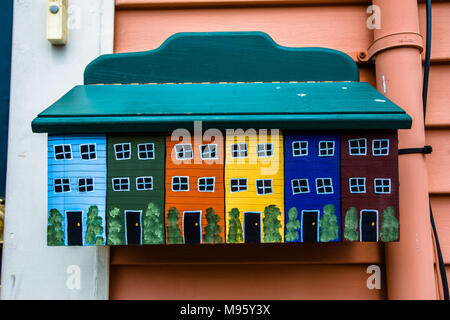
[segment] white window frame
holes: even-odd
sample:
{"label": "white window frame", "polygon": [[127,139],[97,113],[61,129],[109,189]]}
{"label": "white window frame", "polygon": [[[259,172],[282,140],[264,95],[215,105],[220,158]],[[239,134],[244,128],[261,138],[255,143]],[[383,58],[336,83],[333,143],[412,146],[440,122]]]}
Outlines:
{"label": "white window frame", "polygon": [[[118,192],[125,192],[130,191],[130,181],[129,177],[115,177],[111,179],[112,187],[113,191]],[[117,179],[126,179],[127,181],[128,188],[127,189],[123,189],[117,190],[115,188],[114,180],[116,180]],[[121,180],[119,184],[122,185],[122,184]]]}
{"label": "white window frame", "polygon": [[[324,141],[319,141],[318,148],[318,156],[321,157],[333,157],[335,154],[335,141],[331,140],[322,140]],[[332,152],[333,153],[329,154],[328,155],[328,150],[330,150],[330,148],[328,147],[328,143],[332,143]],[[327,145],[325,149],[321,148],[321,143],[326,143]],[[321,150],[325,150],[327,153],[326,155],[321,155]]]}
{"label": "white window frame", "polygon": [[[67,177],[63,177],[61,178],[54,178],[53,181],[53,190],[55,194],[57,194],[68,193],[72,191],[71,183],[71,179]],[[62,190],[61,192],[56,192],[56,180],[61,180],[61,184]],[[69,189],[68,191],[64,191],[64,186],[63,179],[65,179],[69,180],[68,185],[69,185]]]}
{"label": "white window frame", "polygon": [[[171,188],[173,192],[186,192],[190,190],[189,181],[189,176],[172,176]],[[174,187],[174,179],[177,178],[187,178],[187,190],[174,190],[173,185]],[[179,184],[180,185],[180,189],[182,184],[181,182],[181,180]]]}
{"label": "white window frame", "polygon": [[[366,178],[364,177],[351,177],[353,178],[349,178],[349,192],[353,194],[362,194],[367,192],[366,185]],[[354,181],[356,180],[356,186],[359,190],[360,185],[356,179],[362,179],[363,179],[364,183],[363,185],[364,191],[353,192],[352,189],[352,181]]]}
{"label": "white window frame", "polygon": [[[192,146],[192,144],[176,144],[174,147],[174,149],[177,161],[178,160],[188,160],[193,159],[193,156],[194,152]],[[190,151],[191,155],[190,157],[186,157],[186,149],[184,148],[185,146],[189,146],[190,147]],[[177,151],[177,147],[183,147],[182,151],[183,151],[183,157],[179,157],[179,152]]]}
{"label": "white window frame", "polygon": [[[349,151],[349,155],[354,156],[363,156],[367,155],[367,148],[368,150],[367,143],[367,138],[358,138],[354,139],[349,139],[348,142]],[[362,140],[365,142],[365,153],[359,153],[361,152],[356,153],[352,153],[351,142],[354,141],[359,141]],[[358,144],[358,150],[362,149],[361,148]]]}
{"label": "white window frame", "polygon": [[[87,193],[94,192],[95,190],[95,184],[94,177],[80,177],[82,178],[78,178],[78,192],[80,193],[84,193],[82,194]],[[92,190],[90,191],[80,191],[80,180],[82,180],[82,179],[86,180],[87,179],[92,179]],[[87,189],[88,184],[86,183],[84,187]]]}
{"label": "white window frame", "polygon": [[[217,148],[217,144],[204,144],[199,146],[199,149],[202,161],[203,160],[211,160],[218,159]],[[214,146],[215,157],[205,157],[203,156],[203,152],[202,148],[207,146],[208,148],[208,152],[206,152],[210,155],[212,151],[211,148],[211,146]]]}
{"label": "white window frame", "polygon": [[[54,159],[57,161],[73,160],[73,154],[72,145],[70,144],[58,144],[53,146],[54,155]],[[57,159],[56,156],[56,147],[60,147],[58,146],[62,146],[63,148],[64,159]],[[65,159],[67,158],[65,158],[66,151],[65,153],[64,148],[65,146],[69,146],[70,150],[70,158]]]}
{"label": "white window frame", "polygon": [[[377,194],[391,194],[392,190],[392,180],[389,178],[375,178],[374,181],[374,193]],[[376,186],[377,181],[389,181],[389,191],[387,192],[377,192],[377,184]],[[381,185],[383,186],[378,186],[381,187],[383,189],[387,186]]]}
{"label": "white window frame", "polygon": [[[308,156],[309,152],[309,145],[308,141],[293,141],[292,144],[292,155],[293,157],[297,157]],[[295,148],[294,145],[295,143],[299,143],[299,148]],[[306,143],[306,147],[304,148],[303,149],[301,145],[302,143]],[[300,152],[300,154],[296,155],[295,152],[296,150]],[[306,150],[306,154],[303,154],[303,151]]]}
{"label": "white window frame", "polygon": [[[372,142],[372,155],[375,156],[389,156],[390,144],[390,140],[388,139],[373,139]],[[375,148],[375,142],[381,142],[379,143],[386,142],[387,142],[387,154],[381,153],[385,148],[381,147],[377,148]],[[380,154],[375,154],[375,151],[376,149],[380,151]]]}
{"label": "white window frame", "polygon": [[[97,160],[97,144],[95,143],[88,143],[86,144],[81,144],[79,145],[80,159],[83,161],[90,161]],[[91,151],[89,151],[89,146],[92,146],[90,145],[94,145],[94,149],[95,149],[94,153],[95,157],[94,158],[84,159],[83,158],[83,152],[81,150],[82,146],[86,146],[88,147],[88,151],[87,153],[90,158]]]}
{"label": "white window frame", "polygon": [[[309,180],[308,178],[299,178],[297,179],[291,179],[291,184],[292,194],[295,195],[299,194],[310,193]],[[304,180],[306,181],[306,186],[308,189],[308,191],[302,191],[302,187],[300,185],[300,181],[301,181]],[[300,191],[299,192],[295,192],[294,189],[294,181],[298,181],[299,183],[299,187],[298,187]]]}
{"label": "white window frame", "polygon": [[[316,178],[315,181],[316,189],[316,193],[319,195],[330,194],[334,194],[333,181],[331,177],[327,177],[323,178]],[[324,181],[324,180],[328,180],[329,179],[331,183],[330,182],[331,192],[319,192],[318,181],[321,180],[323,180],[322,181],[323,186],[321,187],[327,189],[325,188],[329,185],[325,186]]]}
{"label": "white window frame", "polygon": [[[215,177],[199,177],[197,183],[199,193],[200,192],[215,192]],[[201,179],[213,179],[213,185],[212,183],[213,190],[206,190],[207,186],[209,186],[210,185],[206,183],[206,180],[205,181],[205,185],[204,183],[205,190],[200,190],[200,181]]]}
{"label": "white window frame", "polygon": [[[262,158],[273,157],[274,155],[274,150],[273,143],[259,143],[261,144],[257,144],[257,157]],[[269,149],[266,148],[269,146],[270,146],[270,149],[271,155],[267,155],[267,153]],[[260,155],[260,152],[264,152],[266,154],[264,155]],[[263,150],[260,150],[261,145],[262,146],[264,146]]]}
{"label": "white window frame", "polygon": [[[141,160],[150,160],[155,159],[155,148],[154,143],[139,143],[141,144],[137,144],[137,149],[138,159]],[[148,157],[142,158],[140,154],[142,152],[144,152],[147,156],[148,154],[147,145],[152,145],[152,157]],[[140,151],[139,148],[141,146],[145,146],[145,151]]]}
{"label": "white window frame", "polygon": [[[248,178],[230,178],[230,192],[233,193],[248,191]],[[239,179],[240,180],[245,180],[245,190],[241,190],[233,191],[232,188],[231,181],[233,180],[238,180],[238,189],[240,189]]]}
{"label": "white window frame", "polygon": [[[234,158],[248,158],[249,151],[248,148],[248,144],[246,143],[234,143],[230,145],[231,157]],[[245,145],[245,150],[246,155],[244,156],[234,156],[233,151],[233,146],[235,146],[236,144],[238,147],[239,145],[237,153],[238,151],[239,155],[242,151],[240,147],[240,146]]]}
{"label": "white window frame", "polygon": [[[123,143],[118,143],[113,145],[114,149],[115,159],[118,161],[127,160],[131,159],[131,144],[130,142],[127,142]],[[116,150],[116,146],[118,146],[121,145],[122,147],[122,151],[118,151],[120,152],[124,154],[125,152],[129,152],[129,157],[127,158],[120,158],[122,159],[117,158],[117,156],[118,150],[117,152]],[[123,148],[124,145],[128,145],[129,147],[129,151],[124,151]]]}
{"label": "white window frame", "polygon": [[[274,193],[273,186],[273,179],[257,179],[255,180],[256,194],[259,195],[265,195],[272,194]],[[271,192],[266,193],[265,190],[266,186],[265,188],[264,183],[265,181],[269,181],[271,182],[270,186]],[[259,193],[258,190],[258,181],[262,181],[263,183],[263,187],[264,193]]]}
{"label": "white window frame", "polygon": [[[140,177],[136,177],[135,181],[136,185],[136,190],[139,191],[146,191],[153,190],[153,176],[138,176]],[[144,188],[142,189],[141,189],[138,187],[139,183],[138,184],[138,179],[144,179],[146,178],[150,178],[151,182],[151,188],[145,188],[145,181],[143,181]]]}

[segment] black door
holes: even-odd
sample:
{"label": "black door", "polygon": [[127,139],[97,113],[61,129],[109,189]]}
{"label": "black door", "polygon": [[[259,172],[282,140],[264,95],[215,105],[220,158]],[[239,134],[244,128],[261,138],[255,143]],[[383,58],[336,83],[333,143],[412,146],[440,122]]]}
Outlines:
{"label": "black door", "polygon": [[258,212],[246,212],[244,213],[245,227],[245,243],[260,243],[261,241],[261,214]]}
{"label": "black door", "polygon": [[200,219],[201,217],[200,212],[184,212],[184,220],[183,225],[184,239],[186,244],[194,243],[196,244],[201,243],[201,230]]}
{"label": "black door", "polygon": [[378,235],[378,230],[377,211],[373,210],[362,210],[361,213],[361,241],[377,241]]}
{"label": "black door", "polygon": [[126,221],[127,243],[127,244],[131,245],[140,244],[141,242],[141,211],[125,211]]}
{"label": "black door", "polygon": [[67,218],[67,233],[68,239],[67,239],[69,247],[70,246],[81,246],[83,245],[82,240],[82,211],[68,211],[66,212]]}
{"label": "black door", "polygon": [[303,220],[302,229],[302,236],[303,242],[317,242],[318,240],[318,223],[319,211],[315,210],[306,210],[302,212],[302,222]]}

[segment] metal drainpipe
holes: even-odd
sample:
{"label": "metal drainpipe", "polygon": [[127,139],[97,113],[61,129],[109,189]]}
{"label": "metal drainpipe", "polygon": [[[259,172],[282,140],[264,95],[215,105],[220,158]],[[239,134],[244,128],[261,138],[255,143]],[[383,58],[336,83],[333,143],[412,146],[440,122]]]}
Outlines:
{"label": "metal drainpipe", "polygon": [[[373,0],[373,5],[380,6],[381,20],[381,29],[374,29],[374,43],[362,59],[375,57],[377,88],[389,98],[406,110],[413,119],[412,130],[399,130],[399,148],[416,148],[425,146],[425,131],[423,117],[422,92],[422,65],[421,52],[423,48],[423,40],[419,32],[419,26],[418,5],[416,0]],[[388,299],[436,299],[436,283],[433,265],[434,261],[429,212],[428,180],[425,156],[420,154],[399,155],[400,203],[400,242],[386,244],[385,253]]]}

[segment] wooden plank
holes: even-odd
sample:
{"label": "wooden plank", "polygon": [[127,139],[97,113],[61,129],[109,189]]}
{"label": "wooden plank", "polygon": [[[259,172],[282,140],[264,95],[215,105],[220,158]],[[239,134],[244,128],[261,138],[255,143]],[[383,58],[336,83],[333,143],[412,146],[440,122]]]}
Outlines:
{"label": "wooden plank", "polygon": [[[309,6],[314,5],[318,6],[345,5],[364,5],[368,6],[373,3],[369,0],[116,0],[116,9],[120,10],[123,9],[133,9],[178,8],[206,7],[243,6],[288,6],[292,5],[299,6]],[[433,2],[442,2],[448,0],[436,0]],[[424,0],[419,0],[419,2],[424,2]]]}
{"label": "wooden plank", "polygon": [[125,54],[103,55],[91,62],[85,69],[85,84],[147,83],[216,82],[324,81],[359,81],[357,66],[348,55],[335,50],[323,48],[305,48],[283,47],[274,42],[268,35],[262,32],[208,32],[194,33],[185,32],[172,35],[158,48],[151,51]]}
{"label": "wooden plank", "polygon": [[[432,28],[432,39],[431,60],[436,62],[441,61],[450,61],[450,38],[449,25],[448,23],[450,15],[450,2],[446,1],[441,3],[433,3],[436,1],[433,1],[432,8],[432,19],[433,23]],[[424,3],[419,6],[419,23],[420,31],[424,39],[424,44],[426,40],[426,8]]]}
{"label": "wooden plank", "polygon": [[[228,9],[222,8],[195,10],[120,10],[116,12],[116,25],[115,52],[123,52],[142,51],[156,48],[166,39],[174,33],[185,31],[190,32],[259,30],[267,33],[280,45],[291,47],[325,47],[343,51],[355,59],[359,52],[367,50],[373,40],[372,31],[365,27],[368,16],[366,12],[367,6],[342,6],[330,7],[321,7],[257,8],[250,8]],[[355,28],[356,24],[363,27]]]}
{"label": "wooden plank", "polygon": [[450,100],[450,96],[448,92],[448,83],[450,83],[450,64],[433,64],[431,65],[427,107],[426,123],[426,127],[431,129],[438,128],[450,128],[450,114],[449,110]]}
{"label": "wooden plank", "polygon": [[313,243],[294,244],[290,243],[270,244],[244,244],[234,245],[230,244],[197,246],[193,245],[177,245],[165,246],[161,245],[149,246],[143,246],[111,247],[111,265],[119,266],[124,265],[197,264],[232,264],[236,263],[243,264],[335,264],[375,264],[384,262],[384,246],[377,243],[345,242],[338,243],[324,243],[319,246]]}
{"label": "wooden plank", "polygon": [[429,192],[432,194],[450,194],[450,171],[447,169],[450,168],[450,130],[444,129],[437,130],[426,130],[426,144],[433,146],[433,153],[426,156],[426,161],[428,172]]}
{"label": "wooden plank", "polygon": [[[367,272],[368,265],[264,265],[221,264],[213,266],[201,264],[189,265],[118,266],[111,266],[111,273],[111,299],[187,299],[217,299],[221,300],[232,299],[242,300],[301,299],[386,299],[385,265],[380,265],[381,273],[381,290],[370,290],[367,286],[367,280],[370,275]],[[168,311],[167,315],[171,318],[178,318],[178,311]]]}
{"label": "wooden plank", "polygon": [[[450,208],[450,195],[431,195],[431,203],[436,226],[438,235],[443,257],[446,264],[450,264],[450,216],[448,208]],[[448,276],[450,277],[450,273]]]}

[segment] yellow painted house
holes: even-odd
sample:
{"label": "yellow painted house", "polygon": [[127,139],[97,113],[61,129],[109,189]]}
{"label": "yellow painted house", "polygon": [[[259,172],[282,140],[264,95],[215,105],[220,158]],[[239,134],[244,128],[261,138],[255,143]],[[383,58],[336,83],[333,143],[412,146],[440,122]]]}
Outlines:
{"label": "yellow painted house", "polygon": [[225,145],[226,154],[225,159],[225,195],[226,229],[227,243],[284,242],[284,174],[283,151],[283,138],[280,130],[257,130],[250,129],[245,132],[241,130],[231,131],[227,130]]}

